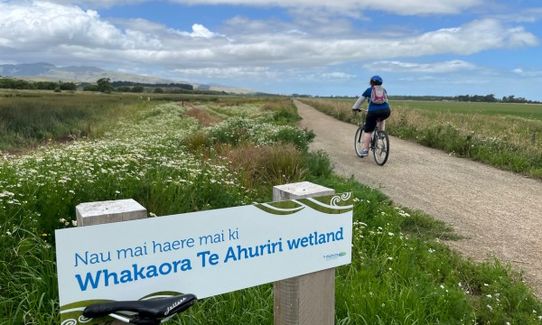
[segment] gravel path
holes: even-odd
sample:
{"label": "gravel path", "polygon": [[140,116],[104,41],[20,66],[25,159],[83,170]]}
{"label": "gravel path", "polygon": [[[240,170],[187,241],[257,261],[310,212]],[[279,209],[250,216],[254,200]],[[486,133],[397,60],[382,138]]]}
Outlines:
{"label": "gravel path", "polygon": [[377,166],[371,156],[361,159],[355,155],[353,147],[353,137],[357,126],[339,121],[322,113],[303,103],[296,101],[299,112],[303,119],[300,123],[301,127],[311,129],[315,132],[316,138],[311,146],[312,150],[322,149],[328,153],[338,174],[349,177],[353,175],[360,182],[379,189],[397,203],[406,207],[421,210],[432,216],[449,224],[466,239],[447,242],[450,246],[465,255],[477,260],[494,257],[512,264],[516,270],[522,270],[528,283],[540,299],[542,296],[542,204],[542,182],[490,167],[470,160],[452,157],[441,151],[422,146],[390,136],[390,158],[384,167]]}

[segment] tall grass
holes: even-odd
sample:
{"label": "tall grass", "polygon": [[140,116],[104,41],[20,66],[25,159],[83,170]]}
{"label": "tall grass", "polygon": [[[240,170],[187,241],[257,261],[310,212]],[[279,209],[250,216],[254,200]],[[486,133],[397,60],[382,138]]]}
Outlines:
{"label": "tall grass", "polygon": [[134,104],[138,103],[143,104],[144,102],[133,96],[106,95],[96,94],[89,95],[61,94],[56,94],[41,92],[26,92],[13,96],[0,96],[0,150],[17,151],[49,141],[69,141],[80,138],[97,136],[103,131],[102,124],[123,114],[129,114],[135,109]]}
{"label": "tall grass", "polygon": [[[161,215],[239,205],[250,202],[256,197],[266,196],[269,191],[261,194],[243,186],[238,172],[225,157],[213,156],[201,156],[188,150],[183,139],[199,128],[198,120],[187,117],[185,107],[171,103],[154,106],[148,105],[117,122],[116,127],[105,133],[103,139],[91,141],[77,141],[72,144],[45,148],[24,156],[3,160],[0,165],[0,273],[7,275],[0,279],[0,313],[2,322],[48,324],[57,322],[57,299],[52,232],[56,228],[74,226],[74,210],[77,203],[130,197],[140,202],[153,214]],[[245,138],[246,142],[261,142],[268,146],[270,160],[266,161],[267,167],[259,171],[259,176],[270,182],[280,179],[293,179],[298,167],[289,168],[288,161],[284,162],[281,147],[273,147],[272,143],[281,140],[275,137],[284,129],[292,129],[289,125],[273,128],[268,124],[266,133],[252,132],[252,138]],[[222,133],[240,132],[234,122],[230,131],[222,125],[217,126]],[[262,119],[269,118],[268,113],[262,112]],[[43,291],[42,281],[50,287]],[[289,152],[297,153],[292,144]],[[261,119],[260,125],[267,124]],[[27,248],[32,242],[32,249]]]}
{"label": "tall grass", "polygon": [[[391,116],[387,121],[387,131],[391,134],[404,139],[412,140],[427,146],[444,150],[451,154],[483,162],[499,168],[516,172],[537,178],[542,178],[542,109],[541,105],[476,103],[424,102],[399,101],[391,103],[393,111]],[[344,100],[303,100],[303,101],[324,112],[346,122],[357,123],[359,119],[351,113],[352,102]]]}
{"label": "tall grass", "polygon": [[[186,107],[173,103],[147,106],[132,115],[123,117],[103,140],[77,141],[73,144],[40,150],[32,154],[3,161],[0,167],[0,311],[0,324],[59,324],[58,297],[54,259],[54,241],[51,237],[52,229],[73,226],[74,206],[79,202],[132,197],[158,215],[230,206],[271,199],[271,185],[304,179],[341,191],[353,191],[356,198],[352,264],[337,270],[336,324],[411,324],[420,323],[539,324],[542,307],[516,273],[496,262],[477,264],[461,258],[437,241],[455,237],[447,227],[424,215],[394,206],[382,193],[333,175],[330,161],[324,152],[309,153],[299,139],[310,142],[310,135],[276,138],[277,130],[290,129],[288,125],[270,127],[275,115],[259,103],[235,103],[231,108],[238,111],[251,110],[248,124],[237,121],[237,117],[207,127],[186,114]],[[273,317],[273,302],[270,284],[203,300],[174,320],[171,324],[271,324]],[[216,136],[216,132],[227,134],[236,133],[246,135],[242,142]],[[205,141],[191,139],[196,130]],[[203,146],[189,146],[194,142],[205,142]],[[262,133],[254,129],[268,129]]]}

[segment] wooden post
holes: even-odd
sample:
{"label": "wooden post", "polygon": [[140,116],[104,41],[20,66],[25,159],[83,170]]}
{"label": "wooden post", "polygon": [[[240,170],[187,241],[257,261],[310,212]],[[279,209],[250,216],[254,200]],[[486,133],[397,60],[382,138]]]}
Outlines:
{"label": "wooden post", "polygon": [[[274,283],[274,325],[332,325],[335,321],[335,268],[325,270],[301,276],[280,281]],[[309,182],[301,182],[275,186],[273,188],[273,200],[278,201],[335,194],[335,190],[328,188]]]}
{"label": "wooden post", "polygon": [[[147,218],[147,210],[135,200],[131,199],[122,199],[124,200],[101,201],[96,202],[82,203],[76,206],[77,226],[87,226],[124,221]],[[119,325],[126,324],[115,319],[112,323],[109,321],[103,324]],[[98,237],[97,240],[101,240]]]}

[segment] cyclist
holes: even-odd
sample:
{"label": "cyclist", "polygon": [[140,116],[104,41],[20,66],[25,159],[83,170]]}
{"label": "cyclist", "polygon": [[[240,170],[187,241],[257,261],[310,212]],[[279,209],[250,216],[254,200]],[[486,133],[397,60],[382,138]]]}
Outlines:
{"label": "cyclist", "polygon": [[362,104],[367,100],[369,101],[362,140],[362,150],[360,156],[364,157],[368,155],[369,144],[371,140],[371,135],[377,126],[379,130],[384,130],[385,126],[385,120],[391,115],[391,109],[388,100],[387,91],[382,86],[383,80],[380,76],[376,75],[370,78],[370,87],[357,99],[352,108],[353,111],[359,112]]}

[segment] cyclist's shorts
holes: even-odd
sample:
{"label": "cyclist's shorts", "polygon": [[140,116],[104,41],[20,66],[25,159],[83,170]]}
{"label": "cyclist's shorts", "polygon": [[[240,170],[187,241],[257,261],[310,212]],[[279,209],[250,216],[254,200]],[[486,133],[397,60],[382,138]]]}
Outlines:
{"label": "cyclist's shorts", "polygon": [[373,132],[376,127],[378,121],[381,121],[387,119],[390,115],[391,111],[389,109],[385,109],[383,110],[371,111],[367,113],[364,129],[365,132]]}

